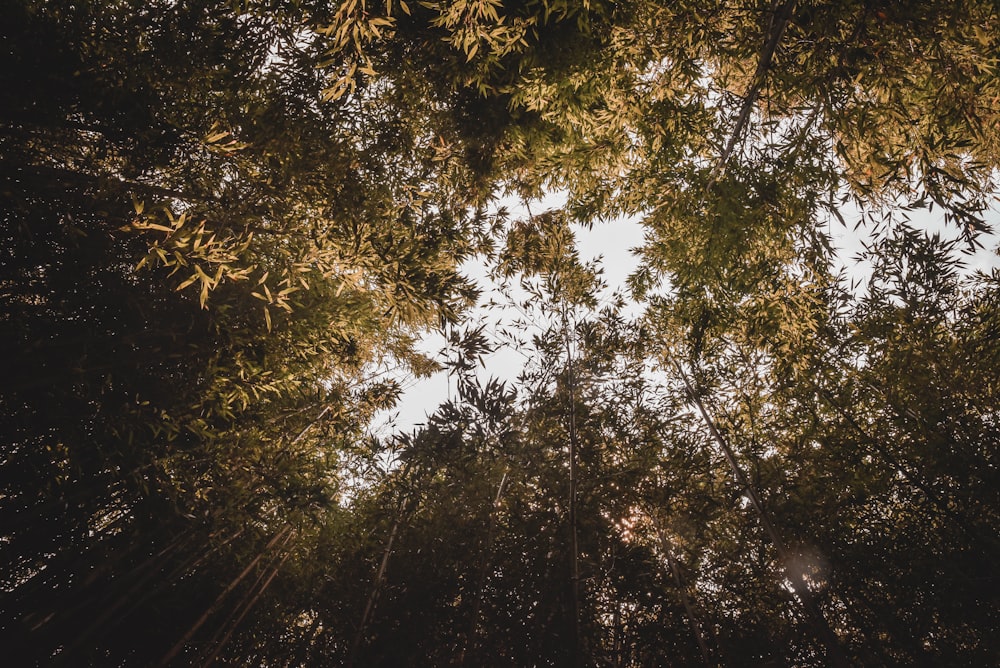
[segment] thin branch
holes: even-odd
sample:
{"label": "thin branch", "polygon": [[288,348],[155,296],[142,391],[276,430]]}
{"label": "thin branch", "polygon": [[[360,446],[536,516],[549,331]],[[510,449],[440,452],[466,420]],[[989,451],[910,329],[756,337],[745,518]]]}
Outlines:
{"label": "thin branch", "polygon": [[0,173],[13,181],[20,181],[25,177],[43,180],[52,185],[105,188],[110,185],[138,194],[198,203],[211,203],[210,199],[173,189],[123,178],[109,174],[97,175],[68,168],[40,165],[12,165],[0,162]]}
{"label": "thin branch", "polygon": [[796,0],[786,0],[779,5],[776,0],[772,5],[772,15],[769,27],[769,37],[760,54],[755,72],[750,85],[743,97],[743,102],[733,131],[712,172],[705,190],[706,195],[725,171],[728,161],[735,146],[741,138],[746,127],[755,104],[766,80],[777,47],[791,17]]}
{"label": "thin branch", "polygon": [[963,516],[954,510],[916,473],[912,471],[897,458],[873,436],[868,433],[846,409],[842,407],[828,391],[816,384],[817,389],[828,405],[834,409],[890,467],[897,474],[913,487],[920,491],[937,511],[957,524],[960,529],[971,540],[990,552],[995,552],[997,548],[996,544],[986,539],[971,527]]}
{"label": "thin branch", "polygon": [[350,653],[346,664],[347,668],[354,666],[358,654],[363,644],[365,628],[374,611],[392,552],[395,541],[397,537],[403,520],[407,514],[411,510],[410,503],[405,501],[400,504],[400,508],[383,551],[382,558],[361,618],[351,646]]}

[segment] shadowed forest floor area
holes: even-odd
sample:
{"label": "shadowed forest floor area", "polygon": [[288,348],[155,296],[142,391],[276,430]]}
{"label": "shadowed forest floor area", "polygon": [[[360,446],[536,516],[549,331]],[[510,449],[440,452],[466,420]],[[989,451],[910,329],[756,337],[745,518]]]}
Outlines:
{"label": "shadowed forest floor area", "polygon": [[[0,647],[9,666],[847,666],[1000,665],[1000,375],[1000,278],[995,247],[1000,166],[1000,17],[995,1],[432,0],[248,2],[14,0],[0,4],[0,488]],[[448,391],[430,417],[403,433],[374,429],[415,381],[445,375]],[[579,242],[591,229],[633,236],[642,231],[627,280]],[[845,269],[847,238],[859,260]]]}

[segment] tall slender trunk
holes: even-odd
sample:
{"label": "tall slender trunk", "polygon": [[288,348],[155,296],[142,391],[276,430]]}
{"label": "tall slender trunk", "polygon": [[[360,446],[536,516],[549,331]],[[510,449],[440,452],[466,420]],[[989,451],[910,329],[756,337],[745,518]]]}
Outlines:
{"label": "tall slender trunk", "polygon": [[773,0],[771,10],[771,20],[768,27],[767,39],[760,52],[756,68],[750,85],[743,96],[743,102],[733,130],[711,173],[708,184],[705,189],[705,196],[709,193],[712,187],[725,172],[727,164],[734,148],[740,140],[749,121],[755,104],[767,78],[775,52],[795,8],[796,0],[785,0],[779,4],[778,0]]}
{"label": "tall slender trunk", "polygon": [[[148,586],[143,587],[141,583],[135,585],[127,592],[121,595],[113,606],[107,610],[92,624],[87,633],[94,632],[99,636],[107,633],[115,628],[135,610],[139,608],[165,587],[174,583],[185,573],[192,571],[209,557],[227,544],[243,534],[244,529],[240,529],[219,544],[192,556],[187,559],[166,574],[158,578]],[[71,657],[72,653],[67,651],[64,655]],[[210,539],[215,536],[218,532],[209,535]]]}
{"label": "tall slender trunk", "polygon": [[[256,598],[256,593],[261,582],[268,576],[269,570],[275,562],[283,563],[292,550],[292,548],[282,552],[294,533],[290,533],[279,546],[273,559],[261,569],[256,579],[247,587],[245,592],[238,602],[232,608],[231,612],[222,624],[220,624],[210,640],[203,644],[209,651],[213,651],[217,646],[219,638],[225,631],[231,628],[233,620],[245,610],[248,602]],[[206,659],[201,665],[206,665],[210,662]]]}
{"label": "tall slender trunk", "polygon": [[348,660],[346,664],[347,668],[352,668],[357,660],[357,655],[363,644],[364,634],[368,623],[374,611],[392,552],[393,547],[403,520],[408,511],[408,503],[400,503],[400,508],[391,530],[383,552],[382,558],[354,638],[352,643]]}
{"label": "tall slender trunk", "polygon": [[486,585],[487,571],[495,537],[496,516],[501,501],[504,488],[508,478],[508,472],[505,468],[498,487],[496,495],[492,504],[489,517],[486,540],[481,557],[478,572],[478,584],[466,647],[462,651],[459,658],[459,663],[464,666],[467,652],[475,654],[478,643],[479,620],[483,601],[483,593]]}
{"label": "tall slender trunk", "polygon": [[743,490],[758,516],[760,522],[775,548],[792,591],[803,607],[818,638],[826,648],[830,664],[839,668],[846,668],[851,665],[841,645],[840,641],[834,633],[818,605],[800,569],[792,567],[792,556],[762,503],[758,492],[741,467],[726,439],[722,436],[688,377],[678,362],[673,363],[683,382],[687,393],[691,400],[697,407],[713,439],[722,451],[737,482]]}
{"label": "tall slender trunk", "polygon": [[[76,636],[71,644],[67,646],[62,654],[68,657],[74,656],[74,651],[95,634],[98,634],[101,630],[108,631],[115,626],[107,624],[121,608],[131,601],[135,600],[137,594],[145,589],[146,583],[160,572],[160,564],[168,558],[171,554],[187,544],[194,537],[189,533],[182,533],[158,553],[150,557],[130,572],[116,588],[116,597],[103,605],[102,612]],[[128,587],[122,592],[119,588],[127,583]],[[133,580],[130,584],[129,579]]]}
{"label": "tall slender trunk", "polygon": [[713,661],[702,631],[701,626],[689,597],[688,591],[678,565],[675,560],[661,520],[657,517],[656,524],[659,541],[673,579],[678,589],[688,620],[691,629],[701,653],[705,665],[710,668],[715,665]]}
{"label": "tall slender trunk", "polygon": [[225,599],[249,574],[278,542],[291,532],[291,527],[285,527],[274,536],[263,549],[244,569],[237,577],[233,579],[188,631],[184,635],[164,656],[157,666],[162,668],[170,663],[219,607]]}
{"label": "tall slender trunk", "polygon": [[[228,628],[225,634],[219,642],[215,643],[211,653],[202,664],[202,668],[207,668],[213,663],[220,653],[227,645],[235,631],[269,586],[294,550],[290,548],[279,558],[277,564],[271,569],[267,578],[247,602],[242,605],[238,615]],[[252,587],[248,593],[255,592]]]}
{"label": "tall slender trunk", "polygon": [[572,666],[582,666],[582,638],[580,622],[580,589],[577,502],[577,490],[578,480],[577,461],[578,443],[576,427],[575,400],[575,384],[573,356],[569,335],[567,312],[564,303],[562,311],[562,315],[567,363],[567,382],[569,397],[569,435],[570,439],[569,476],[569,520],[571,536],[571,576],[574,640],[572,650]]}

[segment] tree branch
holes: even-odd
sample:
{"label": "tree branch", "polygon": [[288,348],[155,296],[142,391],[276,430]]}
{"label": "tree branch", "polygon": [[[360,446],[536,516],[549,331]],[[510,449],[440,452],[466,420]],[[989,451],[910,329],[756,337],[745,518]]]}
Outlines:
{"label": "tree branch", "polygon": [[733,131],[713,170],[705,190],[706,194],[724,173],[731,154],[735,146],[740,139],[749,121],[751,113],[769,72],[774,54],[794,9],[796,0],[786,0],[778,6],[777,0],[773,4],[771,21],[769,27],[769,37],[760,54],[755,72],[750,86],[743,97],[743,102]]}

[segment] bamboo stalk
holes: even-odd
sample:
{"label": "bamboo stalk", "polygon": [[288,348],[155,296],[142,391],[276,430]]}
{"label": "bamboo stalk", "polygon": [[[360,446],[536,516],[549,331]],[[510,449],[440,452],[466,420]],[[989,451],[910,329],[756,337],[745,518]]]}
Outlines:
{"label": "bamboo stalk", "polygon": [[[267,578],[260,587],[246,603],[241,602],[242,608],[238,607],[233,611],[240,610],[238,617],[232,622],[223,638],[214,647],[211,653],[202,664],[202,668],[208,668],[215,660],[228,643],[236,629],[254,606],[273,581],[284,564],[294,551],[289,548],[270,572]],[[253,586],[244,598],[244,602],[254,590]],[[254,586],[260,581],[259,577]],[[266,570],[261,575],[263,576]]]}
{"label": "bamboo stalk", "polygon": [[779,5],[776,0],[772,5],[772,17],[770,22],[768,39],[761,51],[751,84],[745,93],[735,127],[714,168],[705,190],[707,194],[718,179],[724,174],[728,161],[735,146],[742,136],[753,108],[766,80],[777,47],[793,12],[796,0],[786,0]]}
{"label": "bamboo stalk", "polygon": [[489,560],[495,538],[495,531],[496,515],[508,477],[508,470],[505,469],[502,476],[494,499],[492,504],[488,522],[487,536],[480,562],[478,577],[478,587],[466,647],[462,651],[459,658],[460,665],[465,665],[466,654],[467,650],[474,654],[478,645],[479,623]]}
{"label": "bamboo stalk", "polygon": [[686,587],[675,559],[674,560],[662,521],[657,518],[656,525],[659,541],[670,571],[680,594],[690,627],[695,638],[706,667],[711,668],[715,665],[711,658],[711,654],[706,643],[696,614],[692,604]]}
{"label": "bamboo stalk", "polygon": [[576,428],[575,401],[575,384],[573,358],[570,340],[566,307],[564,302],[562,311],[563,329],[567,361],[567,380],[569,395],[569,431],[570,441],[569,500],[569,519],[571,534],[571,573],[574,639],[572,651],[572,666],[582,666],[582,640],[580,624],[580,585],[577,504],[577,490],[578,480],[577,461],[578,441]]}
{"label": "bamboo stalk", "polygon": [[829,625],[800,571],[790,567],[792,555],[763,505],[758,492],[739,464],[732,449],[719,431],[688,377],[678,362],[674,361],[674,365],[684,383],[687,394],[698,409],[713,439],[722,451],[737,482],[741,487],[758,515],[758,519],[774,546],[782,563],[782,569],[791,587],[792,592],[800,602],[810,620],[818,638],[826,648],[829,662],[838,668],[846,668],[851,665],[838,638]]}
{"label": "bamboo stalk", "polygon": [[362,646],[365,628],[374,610],[377,598],[380,592],[381,585],[384,579],[394,543],[399,531],[403,517],[405,504],[401,508],[394,523],[384,549],[380,564],[355,635],[353,639],[347,664],[348,668],[353,667],[358,652]]}
{"label": "bamboo stalk", "polygon": [[177,655],[217,609],[223,601],[257,565],[270,550],[290,531],[290,527],[285,527],[272,538],[263,549],[244,569],[217,597],[213,603],[209,606],[195,623],[167,653],[158,664],[159,668],[167,666]]}

